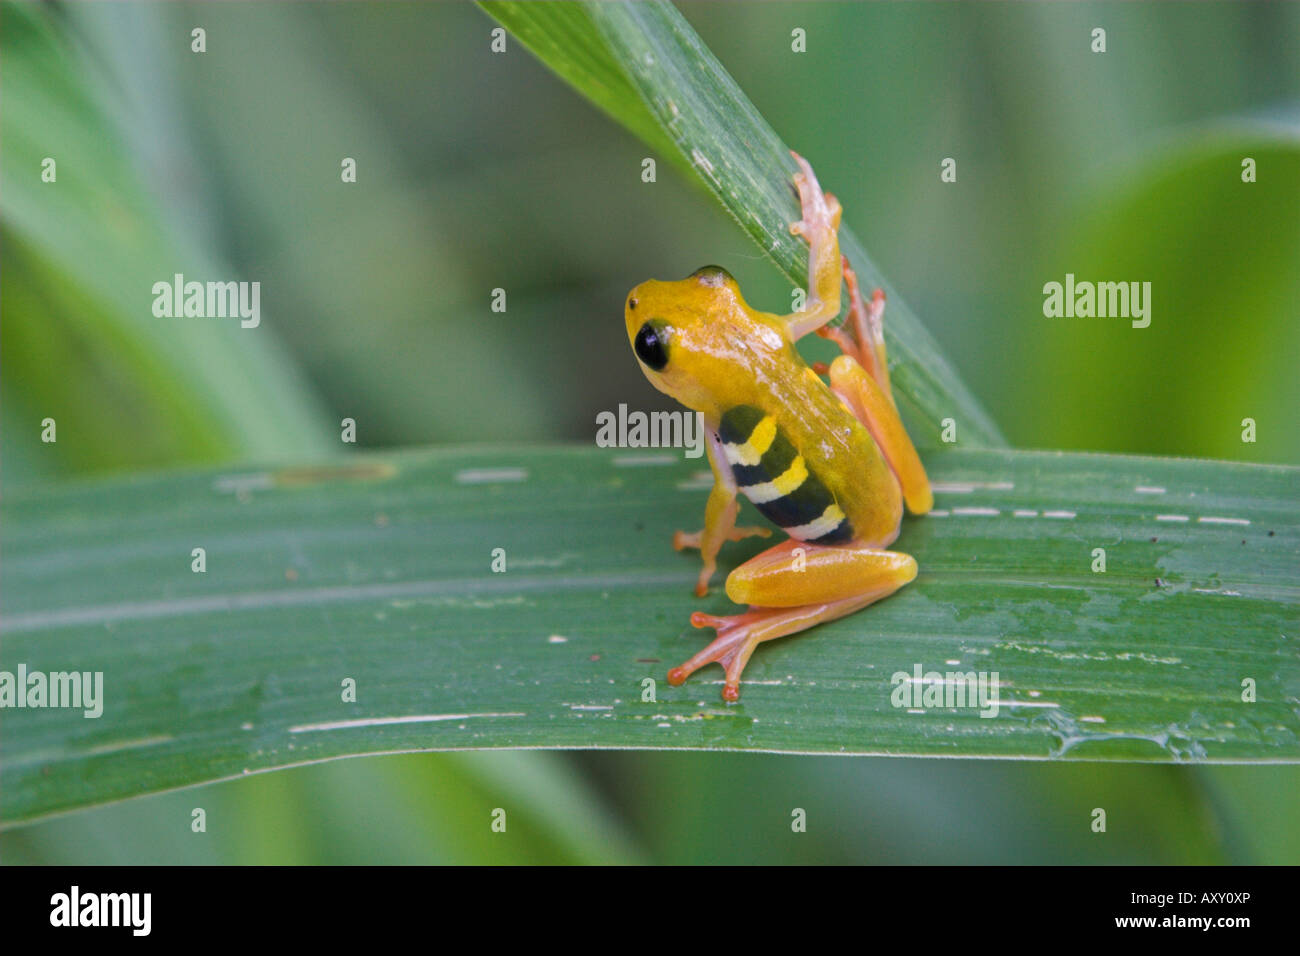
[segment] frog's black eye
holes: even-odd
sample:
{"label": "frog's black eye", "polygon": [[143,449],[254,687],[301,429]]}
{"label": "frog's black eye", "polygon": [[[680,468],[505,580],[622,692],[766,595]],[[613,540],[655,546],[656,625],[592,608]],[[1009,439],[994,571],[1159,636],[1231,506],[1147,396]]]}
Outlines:
{"label": "frog's black eye", "polygon": [[643,324],[635,337],[634,349],[639,359],[651,369],[662,370],[668,363],[666,326],[660,321],[652,320]]}
{"label": "frog's black eye", "polygon": [[696,270],[691,277],[696,279],[702,284],[715,287],[722,286],[725,282],[734,280],[728,271],[717,265],[709,265]]}

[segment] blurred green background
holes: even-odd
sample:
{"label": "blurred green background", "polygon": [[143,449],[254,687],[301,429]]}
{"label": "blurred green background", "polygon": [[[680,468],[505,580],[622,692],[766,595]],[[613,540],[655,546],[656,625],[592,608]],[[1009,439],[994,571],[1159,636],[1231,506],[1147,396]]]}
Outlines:
{"label": "blurred green background", "polygon": [[[4,5],[0,81],[0,237],[4,255],[0,445],[6,486],[121,470],[236,461],[299,461],[339,455],[338,420],[355,417],[362,448],[457,442],[591,441],[600,409],[666,407],[629,356],[620,313],[625,290],[648,277],[675,278],[713,261],[731,270],[756,306],[784,311],[790,290],[726,215],[660,157],[658,183],[640,182],[646,148],[537,64],[516,42],[504,56],[489,52],[490,19],[470,4],[79,4]],[[880,267],[926,323],[1013,445],[1299,463],[1300,233],[1300,4],[752,4],[680,6],[776,131],[811,160]],[[284,771],[84,812],[0,834],[3,862],[1117,862],[1150,863],[1300,862],[1297,768],[1015,763],[670,753],[525,753],[376,757]],[[174,274],[262,281],[262,326],[153,318],[151,284]],[[1042,285],[1070,272],[1082,279],[1152,281],[1153,323],[1141,331],[1118,319],[1044,319]],[[58,445],[38,441],[43,417],[59,420]],[[492,808],[509,810],[507,835],[489,832]],[[58,160],[58,186],[39,181],[45,156]],[[190,833],[191,808],[206,808],[208,833]],[[340,183],[341,158],[357,159],[358,182]],[[939,182],[943,158],[957,159],[958,183]],[[791,833],[792,808],[808,810],[808,833]],[[1090,832],[1093,807],[1107,809],[1108,833]],[[1090,52],[1091,29],[1107,30],[1107,53]],[[206,29],[207,53],[190,52],[192,28]],[[489,311],[493,288],[507,289],[508,311]],[[793,28],[807,30],[807,53],[790,52]],[[1244,156],[1256,159],[1258,182],[1240,181]],[[1257,443],[1241,443],[1244,417],[1258,422]]]}

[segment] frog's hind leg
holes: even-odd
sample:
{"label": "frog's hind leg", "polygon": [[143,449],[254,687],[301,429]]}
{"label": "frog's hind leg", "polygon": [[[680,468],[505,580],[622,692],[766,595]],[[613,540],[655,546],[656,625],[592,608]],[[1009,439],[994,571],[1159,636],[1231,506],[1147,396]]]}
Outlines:
{"label": "frog's hind leg", "polygon": [[795,633],[851,613],[870,603],[876,598],[848,600],[793,608],[753,608],[744,614],[721,617],[695,612],[690,619],[695,627],[714,627],[719,636],[704,649],[668,673],[668,681],[674,686],[682,684],[693,672],[710,663],[717,662],[725,668],[725,678],[722,696],[727,701],[738,700],[741,675],[755,648],[761,642]]}
{"label": "frog's hind leg", "polygon": [[869,431],[899,482],[908,510],[914,514],[925,514],[933,505],[933,494],[923,465],[903,425],[896,407],[886,389],[849,354],[836,357],[829,367],[831,390],[840,397]]}
{"label": "frog's hind leg", "polygon": [[[857,277],[847,258],[841,256],[841,267],[850,302],[849,312],[842,327],[825,326],[816,330],[818,335],[834,341],[843,353],[853,358],[874,379],[891,403],[893,399],[888,370],[885,341],[883,334],[883,316],[885,305],[885,293],[879,287],[874,290],[869,304],[863,302]],[[823,373],[827,370],[823,366],[817,369]]]}
{"label": "frog's hind leg", "polygon": [[760,554],[730,574],[726,590],[733,601],[752,605],[744,614],[717,616],[697,612],[690,618],[695,627],[714,627],[719,635],[712,643],[668,674],[669,683],[680,686],[694,671],[710,663],[720,663],[726,672],[722,697],[730,702],[738,699],[741,674],[758,643],[799,632],[854,612],[891,594],[916,577],[916,563],[910,556],[859,544],[840,547],[825,547],[788,540]]}
{"label": "frog's hind leg", "polygon": [[847,257],[842,257],[842,266],[845,283],[849,293],[850,305],[848,320],[852,325],[859,348],[858,361],[877,383],[892,403],[893,399],[888,369],[885,340],[883,334],[883,317],[885,305],[885,292],[878,287],[874,289],[869,305],[863,303],[856,274],[849,264]]}

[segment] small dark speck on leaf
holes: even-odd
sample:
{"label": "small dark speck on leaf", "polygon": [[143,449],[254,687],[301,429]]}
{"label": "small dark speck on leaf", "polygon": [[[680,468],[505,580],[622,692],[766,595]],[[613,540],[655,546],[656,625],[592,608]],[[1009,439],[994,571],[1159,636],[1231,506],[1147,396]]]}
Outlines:
{"label": "small dark speck on leaf", "polygon": [[640,663],[661,663],[661,659],[653,658],[640,658],[635,660],[635,662]]}
{"label": "small dark speck on leaf", "polygon": [[1268,531],[1268,536],[1272,537],[1273,535],[1274,537],[1275,533],[1273,530],[1269,530],[1271,531]]}
{"label": "small dark speck on leaf", "polygon": [[1157,588],[1164,586],[1164,582],[1160,578],[1156,578],[1154,583]]}
{"label": "small dark speck on leaf", "polygon": [[634,525],[634,529],[638,532],[644,531],[644,524],[638,520]]}
{"label": "small dark speck on leaf", "polygon": [[1153,537],[1150,539],[1152,543],[1154,543],[1158,542],[1158,538],[1157,537]]}

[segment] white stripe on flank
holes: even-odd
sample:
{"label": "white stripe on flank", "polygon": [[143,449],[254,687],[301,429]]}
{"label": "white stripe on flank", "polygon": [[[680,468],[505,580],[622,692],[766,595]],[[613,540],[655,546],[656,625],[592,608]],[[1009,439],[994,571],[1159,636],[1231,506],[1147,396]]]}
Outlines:
{"label": "white stripe on flank", "polygon": [[764,416],[754,426],[743,442],[723,442],[724,454],[732,465],[754,466],[759,464],[763,455],[768,451],[776,440],[778,431],[775,421],[771,416]]}
{"label": "white stripe on flank", "polygon": [[1199,523],[1216,524],[1243,525],[1249,525],[1252,523],[1247,519],[1224,517],[1201,516],[1197,519]]}
{"label": "white stripe on flank", "polygon": [[1068,510],[1058,510],[1054,511],[1043,511],[1043,517],[1048,518],[1056,518],[1071,519],[1076,517],[1076,513]]}
{"label": "white stripe on flank", "polygon": [[293,726],[289,728],[289,733],[298,733],[389,725],[460,720],[473,718],[522,717],[526,714],[513,713],[472,713],[400,716],[355,719]]}
{"label": "white stripe on flank", "polygon": [[741,446],[726,441],[723,445],[723,450],[729,464],[733,466],[741,465],[752,466],[758,464],[761,456],[754,453],[752,448],[747,443]]}
{"label": "white stripe on flank", "polygon": [[952,515],[978,516],[996,516],[1000,514],[1000,509],[980,507],[965,507],[961,508],[952,508]]}
{"label": "white stripe on flank", "polygon": [[1013,512],[1013,517],[1036,517],[1039,513],[1035,510],[1023,509],[1018,509]]}
{"label": "white stripe on flank", "polygon": [[803,525],[786,528],[786,533],[791,537],[807,541],[813,540],[831,532],[837,528],[845,516],[837,504],[832,503],[825,510],[821,516],[812,522]]}
{"label": "white stripe on flank", "polygon": [[1166,493],[1166,489],[1164,487],[1156,486],[1136,486],[1134,490],[1136,493],[1145,494],[1162,494]]}
{"label": "white stripe on flank", "polygon": [[781,475],[769,481],[738,488],[753,503],[757,505],[779,499],[798,490],[810,476],[801,455],[796,457]]}
{"label": "white stripe on flank", "polygon": [[758,484],[740,487],[738,490],[742,493],[755,505],[766,503],[785,496],[773,481],[769,481]]}
{"label": "white stripe on flank", "polygon": [[1155,516],[1155,521],[1172,522],[1187,522],[1189,519],[1187,515],[1159,514]]}

